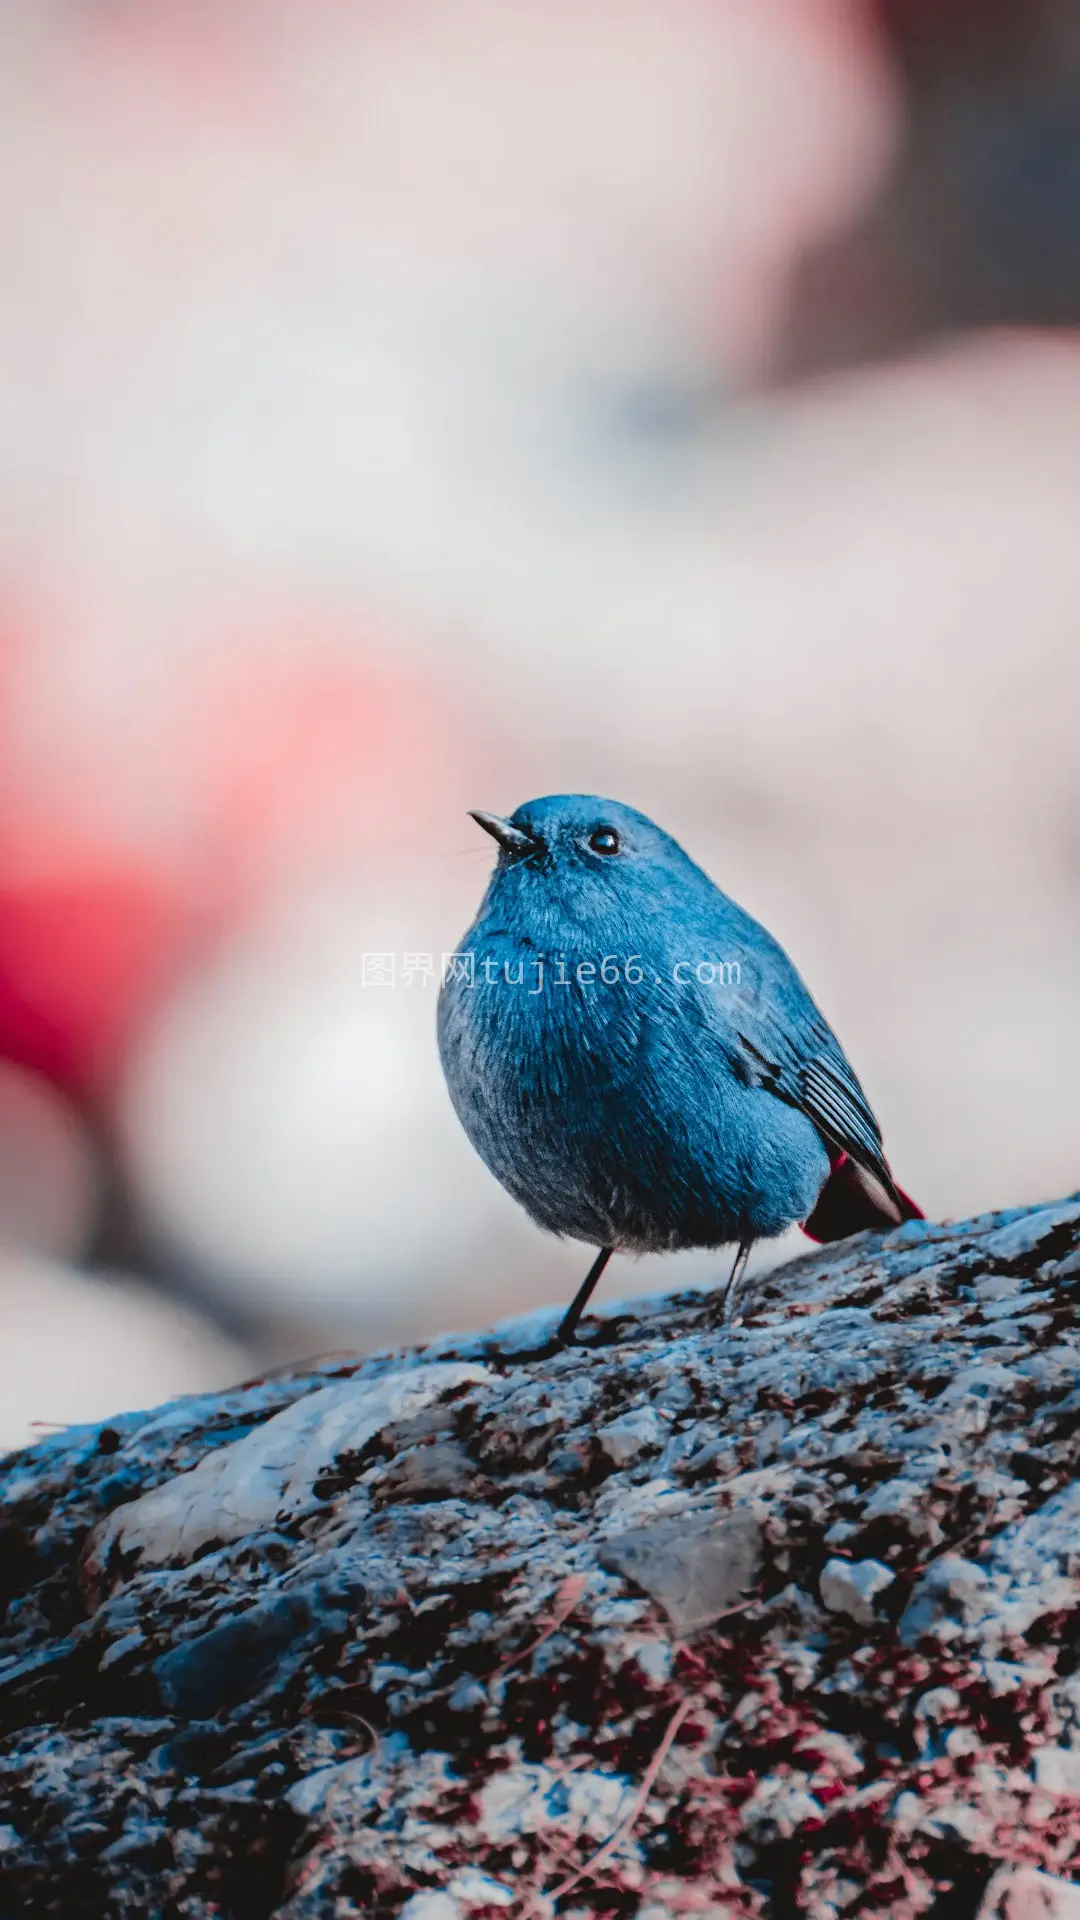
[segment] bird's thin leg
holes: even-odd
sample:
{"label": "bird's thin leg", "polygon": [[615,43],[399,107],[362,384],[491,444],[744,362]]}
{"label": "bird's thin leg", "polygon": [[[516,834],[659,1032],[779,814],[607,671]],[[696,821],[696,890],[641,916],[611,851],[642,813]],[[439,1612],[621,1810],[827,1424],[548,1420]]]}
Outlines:
{"label": "bird's thin leg", "polygon": [[733,1312],[737,1301],[738,1293],[752,1247],[753,1242],[746,1240],[739,1243],[731,1273],[721,1296],[719,1312],[719,1319],[722,1324],[727,1322],[730,1316],[729,1309]]}
{"label": "bird's thin leg", "polygon": [[561,1346],[573,1344],[577,1327],[592,1294],[613,1252],[611,1246],[600,1249],[585,1278],[559,1326],[556,1337]]}

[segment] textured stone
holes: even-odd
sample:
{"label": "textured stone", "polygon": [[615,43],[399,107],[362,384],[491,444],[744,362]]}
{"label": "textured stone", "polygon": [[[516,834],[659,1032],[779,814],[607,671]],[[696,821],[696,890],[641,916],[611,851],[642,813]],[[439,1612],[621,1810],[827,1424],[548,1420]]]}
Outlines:
{"label": "textured stone", "polygon": [[983,1920],[1076,1920],[1077,1889],[1065,1877],[1075,1844],[1080,1746],[1080,1454],[1080,1208],[1071,1203],[942,1227],[919,1223],[818,1251],[770,1275],[745,1299],[739,1325],[719,1326],[708,1294],[634,1303],[585,1325],[586,1346],[554,1351],[551,1314],[422,1349],[331,1363],[66,1433],[0,1465],[0,1914],[121,1920],[340,1920],[341,1915],[467,1920],[511,1908],[550,1916],[552,1891],[577,1874],[560,1910],[650,1917],[972,1913],[984,1887]]}
{"label": "textured stone", "polygon": [[1027,1868],[1006,1868],[994,1876],[980,1906],[977,1920],[1080,1920],[1080,1885]]}
{"label": "textured stone", "polygon": [[846,1613],[854,1620],[864,1624],[872,1624],[876,1618],[875,1597],[892,1584],[895,1576],[891,1570],[874,1560],[851,1562],[834,1558],[826,1563],[821,1575],[820,1588],[823,1603],[830,1611]]}
{"label": "textured stone", "polygon": [[761,1561],[761,1523],[752,1513],[737,1512],[729,1516],[688,1516],[668,1519],[606,1539],[599,1552],[602,1565],[623,1574],[658,1602],[679,1634],[691,1634],[714,1622],[733,1605],[753,1582]]}

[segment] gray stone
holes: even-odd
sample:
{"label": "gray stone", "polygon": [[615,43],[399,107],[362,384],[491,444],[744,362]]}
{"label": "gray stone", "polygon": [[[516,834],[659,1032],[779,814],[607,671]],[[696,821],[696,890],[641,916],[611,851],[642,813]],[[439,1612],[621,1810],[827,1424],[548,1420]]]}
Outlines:
{"label": "gray stone", "polygon": [[603,1542],[599,1555],[602,1564],[628,1578],[658,1602],[680,1636],[696,1632],[718,1620],[752,1585],[761,1562],[762,1532],[760,1520],[748,1510],[717,1516],[679,1516],[625,1532]]}
{"label": "gray stone", "polygon": [[891,1570],[876,1560],[846,1561],[835,1557],[826,1563],[820,1579],[820,1590],[823,1603],[830,1611],[845,1613],[861,1624],[873,1624],[877,1617],[874,1603],[876,1596],[892,1584],[895,1576]]}
{"label": "gray stone", "polygon": [[[602,1870],[605,1903],[655,1918],[759,1911],[782,1846],[792,1912],[892,1911],[899,1856],[913,1913],[940,1906],[941,1848],[970,1884],[991,1880],[982,1920],[1074,1920],[1078,1890],[1060,1878],[1061,1837],[1077,1824],[1080,1681],[1057,1656],[1080,1607],[1080,1509],[1074,1455],[1080,1372],[1080,1212],[1073,1202],[944,1226],[922,1224],[820,1250],[762,1279],[739,1327],[716,1326],[714,1297],[693,1293],[623,1305],[607,1340],[568,1352],[500,1334],[445,1338],[424,1349],[327,1363],[52,1437],[0,1466],[0,1846],[5,1912],[319,1920],[361,1907],[422,1920],[539,1902],[610,1842]],[[596,1888],[584,1878],[561,1904],[589,1913]],[[883,1616],[903,1580],[908,1602],[897,1633]],[[1007,1856],[1020,1830],[1032,1864],[1017,1870]],[[670,1844],[665,1833],[708,1837],[705,1851]],[[983,1311],[1007,1296],[1005,1320]]]}

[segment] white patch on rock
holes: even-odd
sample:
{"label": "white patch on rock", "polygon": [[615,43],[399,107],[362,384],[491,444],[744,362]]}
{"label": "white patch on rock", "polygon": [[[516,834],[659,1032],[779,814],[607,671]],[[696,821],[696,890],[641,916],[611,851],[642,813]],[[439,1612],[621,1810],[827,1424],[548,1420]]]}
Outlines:
{"label": "white patch on rock", "polygon": [[486,1783],[480,1795],[479,1830],[488,1841],[497,1844],[553,1826],[600,1840],[606,1839],[634,1804],[634,1787],[619,1775],[581,1771],[563,1775],[543,1765],[522,1763],[503,1770]]}
{"label": "white patch on rock", "polygon": [[906,1645],[914,1645],[922,1636],[932,1636],[943,1643],[958,1637],[967,1627],[985,1619],[988,1611],[987,1593],[990,1583],[988,1574],[984,1569],[956,1555],[944,1555],[927,1569],[915,1587],[899,1625],[899,1636]]}
{"label": "white patch on rock", "polygon": [[406,1368],[365,1382],[349,1382],[312,1391],[234,1443],[207,1454],[195,1468],[175,1476],[112,1514],[96,1532],[90,1558],[91,1570],[102,1570],[114,1549],[136,1558],[143,1566],[191,1561],[208,1541],[233,1541],[274,1523],[279,1515],[295,1515],[312,1505],[314,1483],[342,1452],[362,1449],[385,1425],[411,1417],[454,1387],[496,1382],[489,1370],[472,1364],[437,1363]]}
{"label": "white patch on rock", "polygon": [[638,1486],[629,1486],[613,1480],[603,1487],[594,1505],[593,1512],[600,1533],[614,1532],[629,1524],[643,1524],[649,1520],[687,1511],[694,1505],[694,1495],[667,1477],[658,1477]]}
{"label": "white patch on rock", "polygon": [[994,1834],[994,1821],[968,1801],[943,1801],[938,1805],[929,1805],[915,1793],[901,1793],[894,1809],[894,1822],[905,1832],[928,1835],[934,1839],[962,1839],[970,1847],[986,1847]]}
{"label": "white patch on rock", "polygon": [[1026,1867],[1004,1867],[996,1874],[987,1887],[978,1911],[977,1920],[1080,1920],[1080,1886]]}
{"label": "white patch on rock", "polygon": [[1037,1618],[1049,1612],[1075,1609],[1080,1599],[1080,1486],[1073,1482],[1024,1519],[1009,1526],[995,1541],[984,1567],[947,1554],[929,1567],[916,1586],[900,1623],[900,1637],[909,1645],[928,1634],[944,1643],[966,1634],[978,1638],[992,1655],[1003,1642],[1023,1636]]}
{"label": "white patch on rock", "polygon": [[864,1506],[862,1516],[863,1523],[884,1517],[902,1520],[909,1535],[914,1539],[936,1544],[942,1538],[941,1529],[934,1516],[922,1502],[928,1494],[928,1486],[909,1477],[900,1476],[892,1480],[884,1482],[874,1491]]}
{"label": "white patch on rock", "polygon": [[1074,1481],[1034,1510],[1027,1518],[1009,1528],[995,1540],[991,1563],[996,1573],[1007,1573],[1012,1584],[1037,1585],[1043,1578],[1048,1560],[1056,1560],[1066,1574],[1080,1573],[1080,1484]]}
{"label": "white patch on rock", "polygon": [[1080,1203],[1045,1208],[1021,1218],[996,1231],[979,1244],[980,1257],[987,1256],[993,1259],[1012,1260],[1022,1257],[1041,1244],[1058,1227],[1080,1219]]}
{"label": "white patch on rock", "polygon": [[[1047,1304],[1053,1300],[1053,1293],[1049,1290],[1031,1291],[1025,1288],[1019,1303],[1016,1296],[988,1301],[983,1307],[982,1318],[989,1324],[1005,1321],[1026,1327],[1039,1327],[1049,1324],[1049,1316],[1033,1312],[1036,1307]],[[1016,1317],[1022,1308],[1022,1317]]]}
{"label": "white patch on rock", "polygon": [[830,1612],[844,1613],[860,1624],[872,1625],[877,1619],[873,1603],[875,1595],[891,1585],[895,1577],[891,1570],[878,1561],[870,1559],[853,1562],[834,1558],[827,1562],[820,1575],[820,1592],[823,1603]]}
{"label": "white patch on rock", "polygon": [[1045,1670],[1039,1667],[989,1658],[981,1663],[981,1670],[994,1697],[1003,1697],[1027,1684],[1039,1685],[1045,1681]]}
{"label": "white patch on rock", "polygon": [[483,1687],[472,1676],[466,1676],[457,1682],[448,1699],[448,1706],[452,1712],[473,1712],[482,1709],[487,1701],[487,1695]]}
{"label": "white patch on rock", "polygon": [[654,1638],[642,1639],[634,1648],[634,1657],[638,1665],[649,1678],[661,1685],[670,1678],[674,1662],[673,1650],[669,1642]]}
{"label": "white patch on rock", "polygon": [[861,1530],[856,1523],[840,1519],[834,1523],[825,1531],[824,1540],[827,1545],[837,1547],[844,1545]]}
{"label": "white patch on rock", "polygon": [[458,1920],[461,1910],[459,1903],[447,1893],[433,1890],[419,1892],[408,1899],[400,1910],[399,1920]]}
{"label": "white patch on rock", "polygon": [[513,1890],[491,1877],[475,1869],[466,1869],[454,1876],[448,1884],[447,1893],[467,1905],[507,1907],[513,1904],[515,1897]]}
{"label": "white patch on rock", "polygon": [[980,1754],[984,1748],[984,1737],[975,1728],[963,1726],[951,1729],[946,1735],[944,1741],[944,1753],[950,1760]]}
{"label": "white patch on rock", "polygon": [[1039,1277],[1059,1281],[1072,1276],[1080,1272],[1080,1248],[1077,1248],[1062,1261],[1058,1263],[1047,1262],[1045,1267],[1039,1270]]}
{"label": "white patch on rock", "polygon": [[1023,1293],[1027,1283],[1022,1275],[989,1274],[981,1276],[974,1282],[971,1290],[975,1298],[981,1303],[1001,1303],[1008,1302],[1015,1311],[1016,1296]]}
{"label": "white patch on rock", "polygon": [[863,1508],[864,1519],[868,1520],[883,1516],[907,1515],[914,1509],[918,1509],[925,1489],[917,1482],[902,1476],[881,1483],[872,1494]]}
{"label": "white patch on rock", "polygon": [[1047,1746],[1035,1751],[1033,1755],[1033,1768],[1036,1785],[1041,1789],[1061,1796],[1080,1797],[1080,1750],[1067,1747]]}
{"label": "white patch on rock", "polygon": [[647,1449],[660,1448],[665,1437],[663,1425],[653,1408],[632,1411],[599,1429],[596,1436],[602,1450],[617,1468],[634,1460]]}
{"label": "white patch on rock", "polygon": [[1015,1400],[1020,1384],[1018,1374],[1013,1370],[995,1362],[981,1362],[960,1369],[940,1395],[938,1402],[941,1409],[949,1412],[951,1426],[958,1435],[977,1436],[987,1431],[996,1407]]}
{"label": "white patch on rock", "polygon": [[284,1796],[292,1810],[303,1818],[309,1818],[323,1806],[332,1790],[336,1800],[340,1796],[350,1797],[357,1790],[371,1794],[373,1774],[370,1755],[365,1755],[342,1763],[321,1767],[298,1780]]}
{"label": "white patch on rock", "polygon": [[919,1699],[915,1708],[915,1717],[935,1721],[941,1721],[959,1713],[961,1704],[960,1693],[952,1686],[940,1686],[928,1690]]}
{"label": "white patch on rock", "polygon": [[807,1789],[807,1776],[799,1773],[788,1776],[766,1776],[743,1806],[740,1815],[740,1825],[760,1841],[790,1838],[806,1820],[822,1818],[823,1806]]}

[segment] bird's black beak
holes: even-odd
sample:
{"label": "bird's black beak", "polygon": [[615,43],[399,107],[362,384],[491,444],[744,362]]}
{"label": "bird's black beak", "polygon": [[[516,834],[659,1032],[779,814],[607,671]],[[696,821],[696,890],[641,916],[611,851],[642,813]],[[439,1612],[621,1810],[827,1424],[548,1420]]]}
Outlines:
{"label": "bird's black beak", "polygon": [[507,852],[520,855],[535,849],[537,844],[532,836],[506,819],[481,810],[469,810],[470,817]]}

